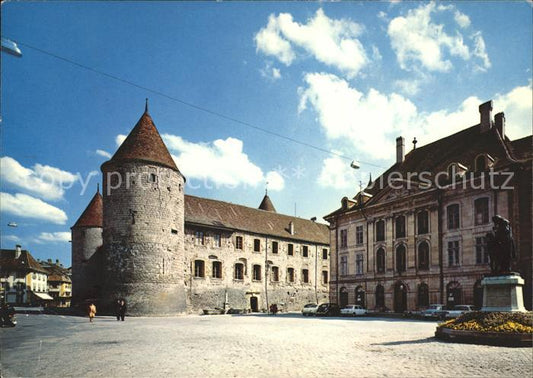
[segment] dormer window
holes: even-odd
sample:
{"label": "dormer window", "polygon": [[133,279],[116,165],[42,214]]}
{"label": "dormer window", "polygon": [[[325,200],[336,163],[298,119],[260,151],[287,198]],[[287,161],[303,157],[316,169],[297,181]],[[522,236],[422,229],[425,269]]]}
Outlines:
{"label": "dormer window", "polygon": [[463,165],[459,163],[451,163],[448,167],[447,171],[448,175],[448,179],[451,180],[455,179],[457,177],[462,177],[468,170],[468,168]]}
{"label": "dormer window", "polygon": [[494,159],[489,155],[487,154],[482,154],[477,156],[474,163],[475,163],[475,171],[478,172],[482,172],[486,171],[493,166]]}

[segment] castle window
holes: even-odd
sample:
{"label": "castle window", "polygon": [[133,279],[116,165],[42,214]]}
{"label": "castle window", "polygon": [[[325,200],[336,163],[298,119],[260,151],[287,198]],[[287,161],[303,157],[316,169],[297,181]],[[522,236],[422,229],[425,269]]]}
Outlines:
{"label": "castle window", "polygon": [[417,234],[427,234],[429,231],[429,221],[428,212],[424,210],[425,211],[420,211],[417,215]]}
{"label": "castle window", "polygon": [[201,231],[196,231],[195,234],[195,245],[204,245],[205,242],[204,237],[204,233]]}
{"label": "castle window", "polygon": [[396,238],[403,238],[406,236],[405,217],[406,216],[398,216],[395,220],[395,226]]}
{"label": "castle window", "polygon": [[288,282],[294,282],[295,279],[294,268],[288,268],[287,271],[287,278]]}
{"label": "castle window", "polygon": [[475,238],[476,242],[475,244],[476,256],[476,264],[486,264],[489,262],[489,258],[487,248],[486,237],[481,236],[483,237],[477,237]]}
{"label": "castle window", "polygon": [[222,263],[218,261],[213,261],[212,264],[212,277],[215,278],[222,278]]}
{"label": "castle window", "polygon": [[328,271],[322,271],[322,283],[324,284],[328,284]]}
{"label": "castle window", "polygon": [[309,270],[307,269],[302,269],[302,282],[305,283],[309,283]]}
{"label": "castle window", "polygon": [[171,229],[171,233],[174,234],[178,234],[178,231],[175,229]]}
{"label": "castle window", "polygon": [[356,257],[356,274],[360,274],[359,275],[363,274],[364,267],[363,262],[363,254],[357,254]]}
{"label": "castle window", "polygon": [[449,241],[448,244],[448,266],[459,266],[460,264],[459,260],[460,254],[459,241]]}
{"label": "castle window", "polygon": [[241,236],[236,236],[235,248],[237,249],[241,249],[242,251],[243,247],[243,237]]}
{"label": "castle window", "polygon": [[396,270],[398,273],[405,272],[406,270],[406,250],[404,245],[399,245],[396,249]]}
{"label": "castle window", "polygon": [[308,246],[302,246],[302,256],[304,257],[308,257]]}
{"label": "castle window", "polygon": [[261,276],[262,278],[261,271],[261,266],[259,265],[253,265],[253,280],[256,281],[261,281]]}
{"label": "castle window", "polygon": [[278,247],[279,249],[278,243],[277,241],[273,241],[272,244],[272,252],[273,254],[277,254],[278,252]]}
{"label": "castle window", "polygon": [[385,224],[384,220],[381,220],[375,223],[376,228],[375,233],[376,241],[384,241],[385,239]]}
{"label": "castle window", "polygon": [[328,250],[326,249],[322,249],[322,258],[323,260],[327,260],[328,258]]}
{"label": "castle window", "polygon": [[150,182],[155,183],[157,182],[157,178],[156,174],[152,174],[154,173],[150,174]]}
{"label": "castle window", "polygon": [[244,265],[241,263],[236,263],[234,267],[234,279],[239,280],[243,280],[244,278]]}
{"label": "castle window", "polygon": [[356,244],[359,245],[363,244],[364,239],[363,238],[363,226],[357,226],[356,229]]}
{"label": "castle window", "polygon": [[194,276],[197,277],[205,277],[205,264],[203,260],[195,260],[194,263]]}
{"label": "castle window", "polygon": [[428,270],[429,268],[429,247],[428,243],[424,241],[425,242],[421,242],[418,246],[418,268],[421,270]]}
{"label": "castle window", "polygon": [[278,282],[279,280],[279,267],[275,266],[272,266],[271,278],[273,282]]}
{"label": "castle window", "polygon": [[458,204],[452,204],[454,205],[449,205],[447,208],[447,218],[448,230],[457,229],[460,227],[459,206]]}
{"label": "castle window", "polygon": [[482,197],[484,198],[479,198],[474,201],[475,215],[475,225],[479,225],[488,224],[489,222],[489,202],[488,197]]}
{"label": "castle window", "polygon": [[347,230],[345,229],[341,230],[340,231],[340,247],[342,248],[346,248],[347,246]]}
{"label": "castle window", "polygon": [[288,255],[292,256],[294,253],[294,245],[292,244],[288,244]]}
{"label": "castle window", "polygon": [[385,271],[385,252],[383,248],[379,248],[376,253],[376,264],[377,272],[380,273],[384,273]]}
{"label": "castle window", "polygon": [[215,233],[213,236],[213,243],[214,247],[218,247],[217,248],[221,247],[221,234]]}
{"label": "castle window", "polygon": [[260,240],[258,239],[254,239],[254,252],[260,252]]}
{"label": "castle window", "polygon": [[348,273],[348,260],[347,256],[341,256],[340,259],[340,275],[342,276],[346,276]]}

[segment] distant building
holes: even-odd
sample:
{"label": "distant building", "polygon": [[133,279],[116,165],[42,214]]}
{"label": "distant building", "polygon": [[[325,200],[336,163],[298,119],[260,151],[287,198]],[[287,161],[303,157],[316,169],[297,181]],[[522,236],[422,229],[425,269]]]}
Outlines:
{"label": "distant building", "polygon": [[524,296],[526,308],[531,309],[532,291],[532,200],[532,136],[512,141],[505,134],[505,118],[503,112],[492,118],[492,101],[480,105],[480,123],[417,149],[415,140],[411,151],[404,154],[404,138],[397,138],[396,163],[352,199],[343,197],[340,208],[325,217],[331,224],[331,301],[339,301],[341,305],[358,304],[374,309],[385,309],[400,312],[426,308],[430,303],[482,305],[482,289],[480,283],[484,275],[490,273],[485,235],[492,229],[492,216],[500,215],[510,220],[517,252],[514,268],[525,279]]}
{"label": "distant building", "polygon": [[53,299],[48,295],[47,272],[33,257],[30,252],[26,250],[22,250],[20,245],[17,245],[15,249],[0,249],[0,272],[1,294],[2,300],[9,304],[17,306],[30,305],[39,305],[47,303]]}
{"label": "distant building", "polygon": [[66,268],[57,260],[54,264],[50,258],[46,261],[39,261],[40,265],[48,272],[48,293],[53,299],[49,305],[55,307],[70,307],[72,295],[72,285],[70,275],[70,270]]}
{"label": "distant building", "polygon": [[108,310],[118,298],[126,298],[129,313],[138,315],[183,313],[215,308],[232,308],[253,311],[265,311],[269,303],[288,310],[299,310],[305,303],[327,301],[329,294],[329,231],[325,224],[277,213],[268,195],[264,197],[258,209],[184,194],[185,177],[180,172],[160,136],[146,109],[139,121],[111,159],[102,165],[103,179],[103,195],[97,192],[86,209],[72,228],[72,265],[73,303],[82,303],[92,299]]}

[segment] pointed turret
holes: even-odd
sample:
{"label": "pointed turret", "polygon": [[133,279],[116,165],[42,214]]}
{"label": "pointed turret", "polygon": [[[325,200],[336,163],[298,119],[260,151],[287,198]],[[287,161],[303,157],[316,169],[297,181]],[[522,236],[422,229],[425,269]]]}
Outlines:
{"label": "pointed turret", "polygon": [[274,212],[275,213],[276,211],[267,193],[266,193],[260,205],[259,204],[259,209],[267,211]]}
{"label": "pointed turret", "polygon": [[89,204],[80,217],[74,225],[73,228],[78,227],[103,227],[103,200],[98,188],[97,192],[92,199]]}

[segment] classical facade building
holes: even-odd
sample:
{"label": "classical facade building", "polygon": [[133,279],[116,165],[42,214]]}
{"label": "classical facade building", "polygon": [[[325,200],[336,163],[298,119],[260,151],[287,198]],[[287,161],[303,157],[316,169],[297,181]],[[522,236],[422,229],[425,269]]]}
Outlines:
{"label": "classical facade building", "polygon": [[505,118],[503,112],[492,117],[492,101],[480,105],[480,123],[417,149],[415,138],[411,152],[404,154],[404,140],[401,136],[396,142],[396,163],[352,199],[343,197],[340,208],[325,217],[331,223],[331,300],[342,304],[360,304],[371,309],[389,310],[400,312],[422,309],[431,303],[482,305],[481,278],[490,272],[485,236],[492,228],[492,216],[499,215],[510,220],[516,247],[514,270],[520,273],[525,280],[524,294],[526,307],[531,309],[532,289],[531,198],[532,136],[512,141],[505,134]]}
{"label": "classical facade building", "polygon": [[111,159],[102,165],[103,179],[103,195],[97,192],[86,209],[72,228],[72,269],[73,303],[95,300],[108,309],[119,298],[126,298],[129,313],[142,315],[193,312],[216,307],[261,311],[274,302],[288,310],[300,309],[305,303],[327,301],[329,294],[329,231],[326,225],[277,213],[269,197],[265,195],[258,209],[184,194],[185,178],[179,170],[163,142],[147,110]]}

